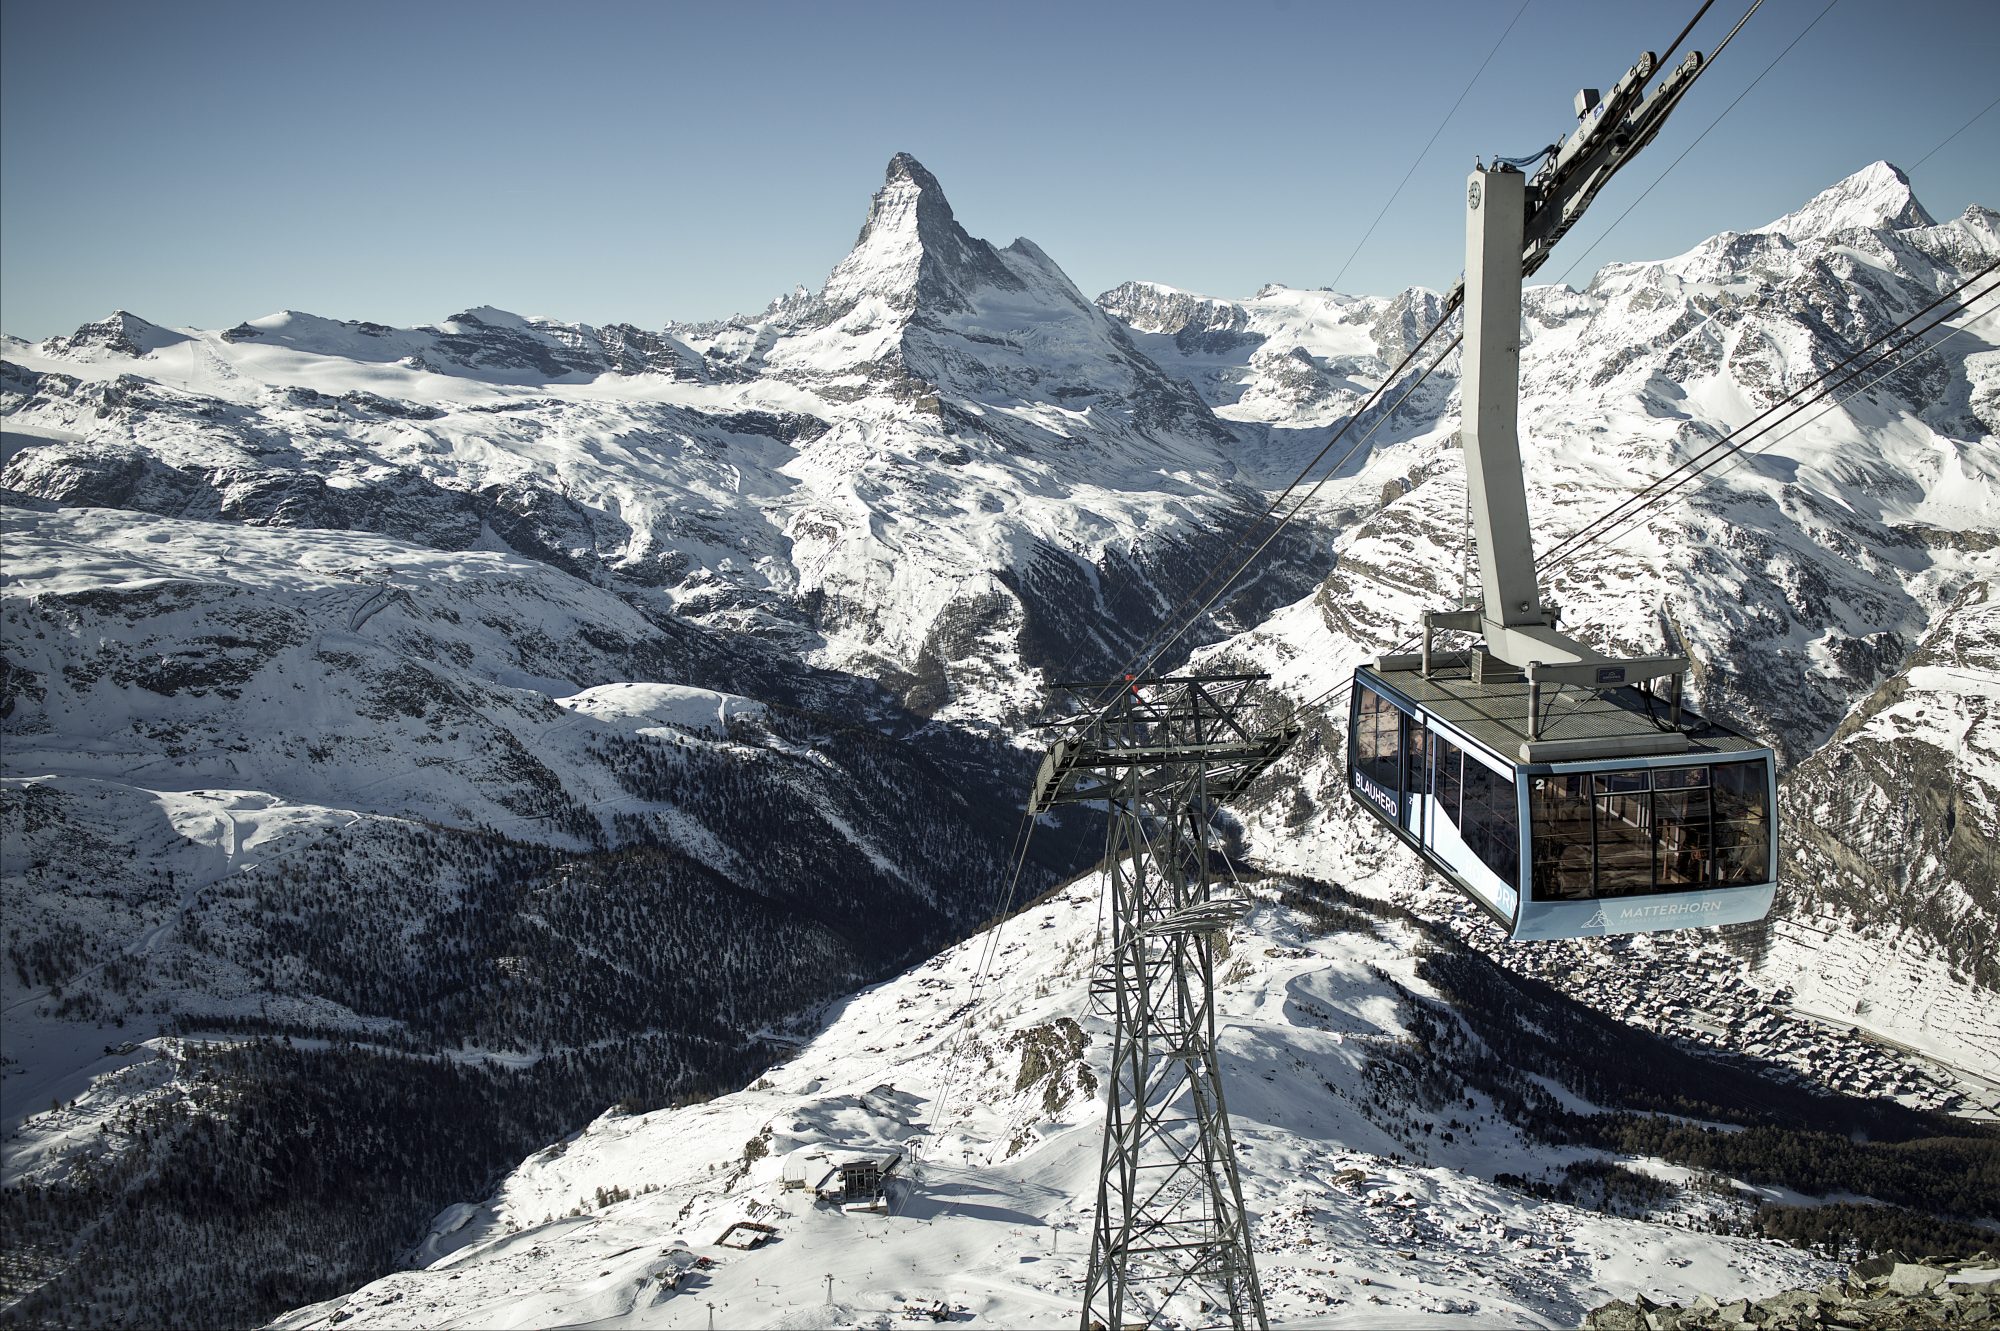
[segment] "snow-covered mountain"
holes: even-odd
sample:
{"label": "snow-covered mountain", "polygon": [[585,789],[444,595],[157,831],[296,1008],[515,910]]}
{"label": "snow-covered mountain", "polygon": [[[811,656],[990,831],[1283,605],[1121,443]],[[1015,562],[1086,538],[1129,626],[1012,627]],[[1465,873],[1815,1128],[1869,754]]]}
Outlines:
{"label": "snow-covered mountain", "polygon": [[[35,345],[7,338],[0,372],[6,541],[0,698],[6,741],[6,1174],[18,1291],[106,1316],[146,1291],[237,1319],[324,1297],[392,1266],[435,1206],[461,1200],[427,1251],[463,1264],[347,1305],[375,1325],[404,1294],[472,1325],[516,1284],[563,1284],[521,1319],[683,1318],[563,1211],[659,1184],[590,1223],[602,1239],[708,1223],[775,1184],[741,1142],[813,1132],[902,1142],[919,1111],[864,1094],[885,1079],[934,1106],[955,1076],[939,1061],[964,1004],[962,951],[852,1002],[770,1085],[661,1115],[608,1119],[480,1204],[492,1174],[616,1100],[644,1108],[746,1084],[819,1018],[794,1019],[961,936],[996,906],[1043,681],[1118,667],[1438,316],[1436,292],[1368,298],[1272,287],[1240,302],[1130,282],[1090,302],[1031,241],[996,247],[965,232],[929,171],[901,154],[825,286],[722,323],[596,328],[478,308],[411,330],[287,312],[219,331],[161,328],[125,313]],[[1349,813],[1338,768],[1346,671],[1461,595],[1467,562],[1454,361],[1445,362],[1194,634],[1202,659],[1271,669],[1273,707],[1305,703],[1306,742],[1235,810],[1244,859],[1352,889],[1378,924],[1310,942],[1315,906],[1273,898],[1238,938],[1239,1055],[1281,1088],[1231,1101],[1265,1143],[1251,1205],[1276,1236],[1393,1181],[1376,1222],[1328,1222],[1367,1268],[1382,1314],[1570,1319],[1598,1293],[1762,1287],[1809,1272],[1796,1258],[1543,1208],[1493,1181],[1573,1164],[1466,1061],[1497,1033],[1447,1015],[1471,984],[1544,984],[1617,1021],[1603,1038],[1707,1044],[1787,1079],[1934,1108],[1981,1102],[2000,1042],[1992,819],[2000,797],[1992,591],[2000,566],[2000,326],[1988,302],[1933,354],[1705,478],[1641,527],[1551,574],[1568,629],[1618,650],[1686,642],[1698,701],[1774,738],[1785,757],[1786,901],[1768,935],[1509,947]],[[2000,256],[2000,218],[1984,208],[1935,224],[1893,167],[1876,163],[1771,226],[1527,296],[1522,409],[1532,505],[1560,537]],[[1052,931],[1017,959],[981,1071],[965,1176],[926,1183],[930,1233],[1004,1253],[1089,1171],[1087,1065],[1064,1090],[1012,1066],[1014,1051],[1073,1043],[1061,1007],[1080,991],[1087,884],[1010,927]],[[1478,1145],[1438,1149],[1452,1113],[1396,1079],[1410,1032],[1437,1044],[1491,1124]],[[1016,1260],[977,1276],[997,1316],[1032,1318],[1068,1287]],[[1080,818],[1037,836],[1030,892],[1081,863],[1093,832]],[[1477,1267],[1397,1280],[1393,1253],[1478,1233]],[[915,1288],[910,1243],[884,1236],[874,1292]],[[234,1218],[176,1212],[177,1197],[228,1178]],[[1646,1285],[1632,1255],[1671,1249],[1695,1275]],[[1459,959],[1454,985],[1402,955],[1416,938]],[[1307,1275],[1273,1285],[1296,1313],[1340,1283]],[[848,1231],[793,1217],[811,1262]],[[1288,1169],[1341,1154],[1346,1183]],[[351,1191],[379,1150],[404,1163]],[[1567,1236],[1531,1260],[1517,1238]],[[1847,1027],[1910,1045],[1914,1063]]]}
{"label": "snow-covered mountain", "polygon": [[[1151,361],[1028,240],[999,250],[960,228],[934,177],[908,156],[896,157],[855,247],[818,294],[779,302],[758,318],[645,335],[472,309],[434,327],[398,329],[284,313],[217,333],[165,332],[126,313],[11,355],[12,427],[38,446],[10,456],[4,484],[50,501],[259,523],[373,531],[446,551],[493,544],[598,579],[695,623],[768,636],[810,663],[884,681],[921,713],[997,720],[1034,710],[1031,668],[1108,669],[1201,575],[1206,534],[1247,522],[1279,468],[1217,420],[1197,393]],[[1275,550],[1270,575],[1226,613],[1239,625],[1309,586],[1304,532]]]}

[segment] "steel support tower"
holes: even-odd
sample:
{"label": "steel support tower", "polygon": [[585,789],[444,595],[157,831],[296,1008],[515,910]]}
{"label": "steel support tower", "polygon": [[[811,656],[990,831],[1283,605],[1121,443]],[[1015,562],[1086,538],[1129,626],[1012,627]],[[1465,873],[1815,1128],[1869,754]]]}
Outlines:
{"label": "steel support tower", "polygon": [[1288,748],[1298,730],[1252,733],[1244,694],[1262,674],[1123,679],[1114,684],[1064,686],[1082,710],[1050,725],[1058,734],[1037,778],[1030,807],[1038,814],[1064,803],[1104,802],[1109,813],[1104,864],[1110,891],[1110,937],[1092,988],[1115,1025],[1095,1221],[1081,1319],[1082,1331],[1117,1331],[1151,1324],[1169,1309],[1179,1320],[1263,1331],[1268,1327],[1239,1183],[1217,1057],[1213,970],[1216,942],[1249,908],[1242,896],[1216,890],[1209,829],[1217,804],[1240,792]]}

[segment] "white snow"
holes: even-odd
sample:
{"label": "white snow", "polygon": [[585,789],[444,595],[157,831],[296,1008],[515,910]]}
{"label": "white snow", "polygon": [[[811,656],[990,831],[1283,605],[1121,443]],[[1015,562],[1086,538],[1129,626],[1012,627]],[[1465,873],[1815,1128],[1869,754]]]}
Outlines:
{"label": "white snow", "polygon": [[618,683],[595,687],[567,697],[556,698],[558,705],[613,723],[637,721],[660,727],[724,731],[731,716],[757,717],[769,710],[761,703],[744,697],[689,686],[643,683]]}

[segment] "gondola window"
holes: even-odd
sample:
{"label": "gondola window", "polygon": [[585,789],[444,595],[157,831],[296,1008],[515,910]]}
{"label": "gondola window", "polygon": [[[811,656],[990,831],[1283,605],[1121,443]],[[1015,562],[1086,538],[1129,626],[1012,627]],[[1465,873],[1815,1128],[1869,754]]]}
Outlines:
{"label": "gondola window", "polygon": [[1475,855],[1510,887],[1519,886],[1519,845],[1514,783],[1478,761],[1465,763],[1463,787],[1464,817],[1462,824],[1465,841]]}
{"label": "gondola window", "polygon": [[1758,763],[1715,764],[1713,778],[1716,883],[1726,885],[1761,882],[1767,875],[1769,852],[1769,815],[1765,769]]}
{"label": "gondola window", "polygon": [[1658,769],[1654,774],[1655,884],[1664,891],[1705,886],[1711,857],[1711,831],[1709,769],[1704,766]]}

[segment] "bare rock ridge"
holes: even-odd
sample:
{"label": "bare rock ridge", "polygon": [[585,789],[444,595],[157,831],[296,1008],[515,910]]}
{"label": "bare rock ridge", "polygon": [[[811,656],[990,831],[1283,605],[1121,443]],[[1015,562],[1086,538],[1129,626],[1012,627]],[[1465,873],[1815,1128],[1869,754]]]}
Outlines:
{"label": "bare rock ridge", "polygon": [[620,323],[601,327],[525,317],[486,305],[460,312],[438,324],[403,330],[364,320],[334,320],[290,310],[235,325],[218,335],[229,344],[252,343],[368,363],[392,363],[407,370],[495,382],[585,382],[601,375],[659,375],[679,381],[702,382],[708,373],[700,355],[669,332],[655,332]]}
{"label": "bare rock ridge", "polygon": [[1790,1290],[1759,1299],[1735,1298],[1722,1301],[1704,1294],[1690,1306],[1657,1303],[1642,1296],[1632,1301],[1615,1300],[1590,1311],[1583,1324],[1590,1331],[1949,1331],[2000,1325],[2000,1255],[1990,1253],[1966,1260],[1909,1260],[1897,1252],[1857,1262],[1845,1278],[1824,1283],[1814,1290]]}
{"label": "bare rock ridge", "polygon": [[51,354],[87,359],[103,356],[139,357],[189,340],[184,334],[163,328],[121,309],[104,319],[83,325],[70,335],[50,339],[44,344]]}

